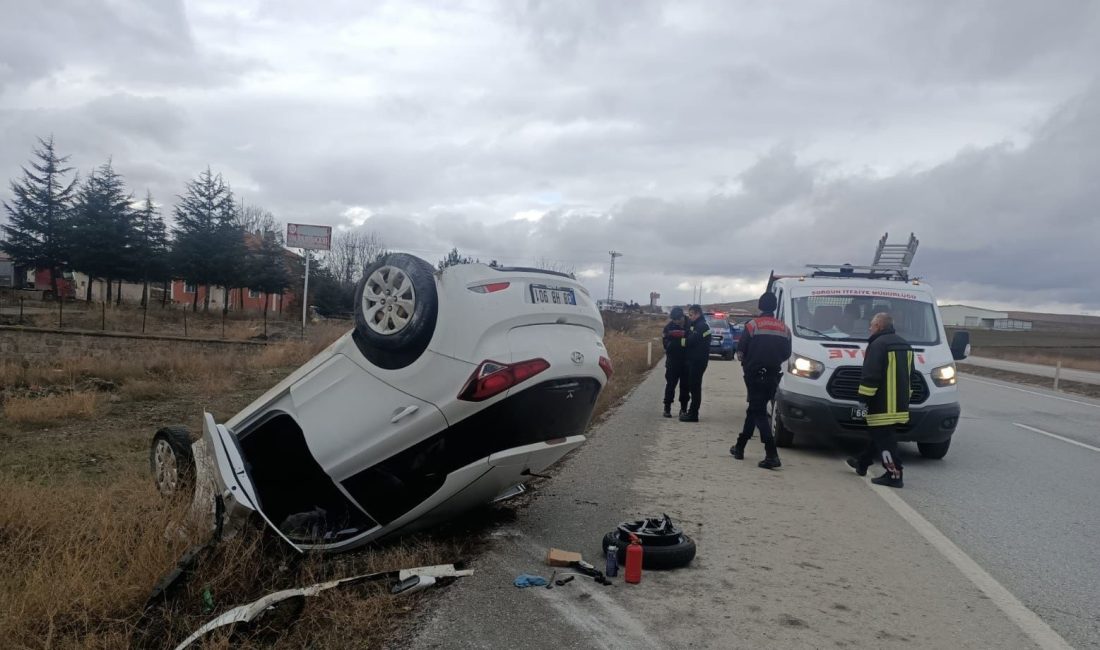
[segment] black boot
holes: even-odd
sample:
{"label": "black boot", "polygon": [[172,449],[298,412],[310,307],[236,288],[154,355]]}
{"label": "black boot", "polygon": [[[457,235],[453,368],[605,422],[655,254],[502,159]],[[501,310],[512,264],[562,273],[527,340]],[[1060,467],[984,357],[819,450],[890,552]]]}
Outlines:
{"label": "black boot", "polygon": [[758,463],[758,467],[766,469],[773,470],[781,467],[781,462],[777,456],[769,456],[764,459]]}
{"label": "black boot", "polygon": [[671,412],[671,405],[669,404],[664,404],[663,414],[662,415],[666,418],[670,418],[672,417]]}
{"label": "black boot", "polygon": [[685,416],[688,412],[686,404],[681,404],[681,406],[678,415],[681,417]]}
{"label": "black boot", "polygon": [[896,475],[887,470],[882,476],[871,479],[872,483],[888,487],[899,488],[903,488],[903,479],[901,470],[897,470]]}
{"label": "black boot", "polygon": [[697,413],[691,412],[682,412],[679,417],[679,421],[684,422],[699,422],[699,418]]}
{"label": "black boot", "polygon": [[846,461],[847,465],[855,470],[859,476],[866,476],[869,466],[870,465],[855,457],[849,457]]}
{"label": "black boot", "polygon": [[744,446],[740,444],[736,444],[730,448],[730,452],[733,457],[738,460],[744,460]]}

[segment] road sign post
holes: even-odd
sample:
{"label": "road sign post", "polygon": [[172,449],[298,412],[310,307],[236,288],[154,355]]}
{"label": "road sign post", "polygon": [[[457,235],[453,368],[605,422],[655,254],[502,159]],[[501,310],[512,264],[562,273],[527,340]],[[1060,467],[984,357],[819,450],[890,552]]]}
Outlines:
{"label": "road sign post", "polygon": [[287,227],[287,247],[302,249],[305,253],[305,263],[304,282],[302,300],[302,331],[304,337],[308,310],[308,293],[310,258],[310,250],[331,250],[331,227],[290,223]]}

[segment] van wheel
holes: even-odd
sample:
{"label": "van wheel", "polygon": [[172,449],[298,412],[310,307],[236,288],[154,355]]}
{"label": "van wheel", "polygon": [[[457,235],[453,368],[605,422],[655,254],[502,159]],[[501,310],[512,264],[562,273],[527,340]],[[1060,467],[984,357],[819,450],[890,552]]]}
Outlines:
{"label": "van wheel", "polygon": [[190,433],[186,427],[176,425],[162,428],[156,432],[153,438],[150,451],[150,466],[158,492],[165,496],[174,496],[190,489],[194,481],[195,465],[192,453]]}
{"label": "van wheel", "polygon": [[927,443],[917,442],[918,449],[922,457],[932,459],[941,459],[945,457],[951,443],[951,439],[949,437],[947,440],[937,443]]}
{"label": "van wheel", "polygon": [[773,404],[772,415],[772,423],[773,433],[778,447],[793,447],[794,433],[785,427],[780,416],[781,404],[777,399]]}
{"label": "van wheel", "polygon": [[377,365],[388,368],[397,368],[411,363],[426,349],[436,326],[438,303],[434,268],[423,259],[403,253],[390,254],[367,266],[357,287],[355,299],[355,316],[356,332],[365,355]]}

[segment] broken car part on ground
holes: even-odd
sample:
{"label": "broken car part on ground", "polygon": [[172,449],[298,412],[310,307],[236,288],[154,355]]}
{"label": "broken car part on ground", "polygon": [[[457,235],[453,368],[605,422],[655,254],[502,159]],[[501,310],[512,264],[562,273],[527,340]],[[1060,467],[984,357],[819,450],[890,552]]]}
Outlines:
{"label": "broken car part on ground", "polygon": [[159,491],[170,494],[192,489],[194,513],[211,519],[217,496],[224,502],[227,533],[255,514],[296,550],[345,551],[395,533],[421,529],[503,496],[580,445],[598,395],[612,373],[603,341],[603,321],[587,290],[568,275],[544,270],[464,264],[437,271],[424,260],[405,254],[390,254],[367,267],[358,286],[354,328],[224,424],[204,413],[202,439],[192,444],[184,427],[161,428],[153,439],[151,463]]}

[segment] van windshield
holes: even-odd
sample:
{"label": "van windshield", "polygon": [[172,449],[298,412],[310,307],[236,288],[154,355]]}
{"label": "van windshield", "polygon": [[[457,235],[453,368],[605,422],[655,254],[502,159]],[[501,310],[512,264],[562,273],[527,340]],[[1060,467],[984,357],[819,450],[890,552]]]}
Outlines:
{"label": "van windshield", "polygon": [[869,337],[868,327],[873,316],[884,311],[892,316],[896,331],[911,344],[935,345],[940,342],[939,328],[936,321],[933,304],[926,302],[896,297],[883,297],[819,295],[792,298],[793,332],[803,339],[823,340],[866,341]]}

